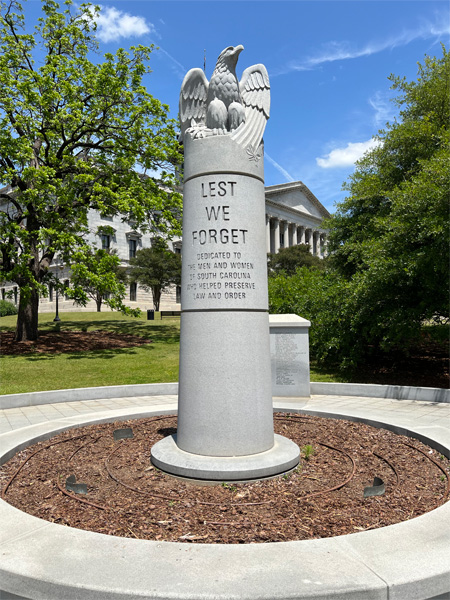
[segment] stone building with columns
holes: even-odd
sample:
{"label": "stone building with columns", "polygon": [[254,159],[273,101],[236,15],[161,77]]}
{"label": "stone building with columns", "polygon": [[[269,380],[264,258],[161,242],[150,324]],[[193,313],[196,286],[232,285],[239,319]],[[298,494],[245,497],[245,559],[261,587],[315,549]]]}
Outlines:
{"label": "stone building with columns", "polygon": [[289,247],[299,244],[309,244],[311,253],[322,258],[326,255],[326,231],[322,226],[322,220],[330,216],[330,214],[311,191],[301,181],[265,187],[266,213],[266,242],[267,252],[276,253],[282,248]]}
{"label": "stone building with columns", "polygon": [[[328,217],[329,213],[312,192],[301,181],[265,187],[266,222],[266,251],[275,253],[284,248],[303,243],[309,244],[311,253],[322,258],[326,255],[326,231],[322,226],[322,220]],[[151,246],[152,240],[149,234],[142,235],[118,217],[103,219],[98,212],[91,210],[88,217],[89,241],[93,246],[107,248],[116,250],[125,268],[131,259],[139,249]],[[133,308],[139,307],[143,310],[153,309],[152,295],[136,284],[129,284],[125,304]],[[180,289],[175,287],[162,295],[160,306],[161,310],[180,310]],[[59,299],[59,311],[96,311],[95,301],[89,302],[86,307],[76,306],[72,301],[60,294]],[[0,284],[0,299],[10,299],[13,303],[18,304],[18,288],[16,284],[4,282]],[[70,285],[70,270],[68,266],[60,263],[56,259],[51,269],[66,286]],[[56,307],[56,293],[50,286],[48,296],[40,299],[40,312],[54,312]],[[182,253],[182,239],[170,241],[169,246],[174,252]],[[107,312],[108,308],[105,304],[102,309]]]}

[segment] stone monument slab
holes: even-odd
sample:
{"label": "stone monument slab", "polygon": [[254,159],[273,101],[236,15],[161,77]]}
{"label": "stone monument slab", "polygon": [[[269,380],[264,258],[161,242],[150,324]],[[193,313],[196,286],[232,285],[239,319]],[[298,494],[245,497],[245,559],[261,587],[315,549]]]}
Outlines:
{"label": "stone monument slab", "polygon": [[310,397],[309,334],[310,321],[293,314],[278,315],[269,316],[270,326],[270,347],[271,359],[272,391],[274,396],[299,397]]}

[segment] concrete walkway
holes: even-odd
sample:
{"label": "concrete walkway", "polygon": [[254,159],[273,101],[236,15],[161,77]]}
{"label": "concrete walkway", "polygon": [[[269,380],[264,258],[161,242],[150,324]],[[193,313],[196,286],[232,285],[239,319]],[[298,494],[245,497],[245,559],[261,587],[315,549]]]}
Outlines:
{"label": "concrete walkway", "polygon": [[144,409],[167,404],[176,410],[177,404],[177,395],[158,395],[156,396],[145,396],[66,402],[9,408],[0,410],[0,434],[21,428],[65,417],[72,417],[92,414],[99,412],[140,407]]}
{"label": "concrete walkway", "polygon": [[[450,433],[450,403],[431,402],[350,396],[314,395],[309,398],[274,398],[274,406],[291,406],[296,409],[346,415],[375,421],[396,423],[400,427],[438,427]],[[0,434],[27,426],[54,420],[63,417],[87,415],[99,412],[130,408],[151,408],[162,405],[177,409],[177,395],[156,395],[150,396],[128,397],[66,402],[9,408],[0,410]]]}

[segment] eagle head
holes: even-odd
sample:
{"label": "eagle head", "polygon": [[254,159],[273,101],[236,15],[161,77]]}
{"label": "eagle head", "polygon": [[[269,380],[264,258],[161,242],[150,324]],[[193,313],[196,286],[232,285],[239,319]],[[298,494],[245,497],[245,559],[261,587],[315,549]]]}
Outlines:
{"label": "eagle head", "polygon": [[241,45],[235,46],[237,47],[230,46],[223,50],[219,56],[217,62],[216,68],[223,64],[231,70],[234,71],[238,60],[239,55],[245,48]]}

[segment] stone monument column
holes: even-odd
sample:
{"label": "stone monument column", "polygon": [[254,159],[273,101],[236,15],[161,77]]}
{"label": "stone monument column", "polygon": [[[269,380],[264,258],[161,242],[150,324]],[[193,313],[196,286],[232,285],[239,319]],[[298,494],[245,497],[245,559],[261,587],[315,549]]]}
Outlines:
{"label": "stone monument column", "polygon": [[185,141],[185,165],[182,282],[182,313],[180,355],[178,447],[185,451],[218,456],[232,456],[268,451],[273,445],[272,405],[268,318],[267,273],[263,160],[251,161],[245,151],[227,136],[214,136],[209,138]]}
{"label": "stone monument column", "polygon": [[200,69],[190,70],[183,83],[180,102],[181,125],[183,130],[183,114],[198,111],[198,105],[198,86],[205,85],[204,96],[208,99],[213,82],[217,86],[209,103],[205,100],[205,123],[188,122],[184,134],[184,157],[183,241],[178,429],[176,436],[165,438],[152,448],[152,462],[167,473],[196,479],[240,481],[276,475],[297,466],[299,459],[299,449],[292,441],[274,434],[273,425],[267,282],[266,229],[262,136],[269,109],[269,82],[264,65],[256,65],[245,71],[233,101],[227,106],[229,90],[224,88],[221,96],[220,75],[224,62],[231,80],[241,47],[226,49],[220,56],[209,84]]}

